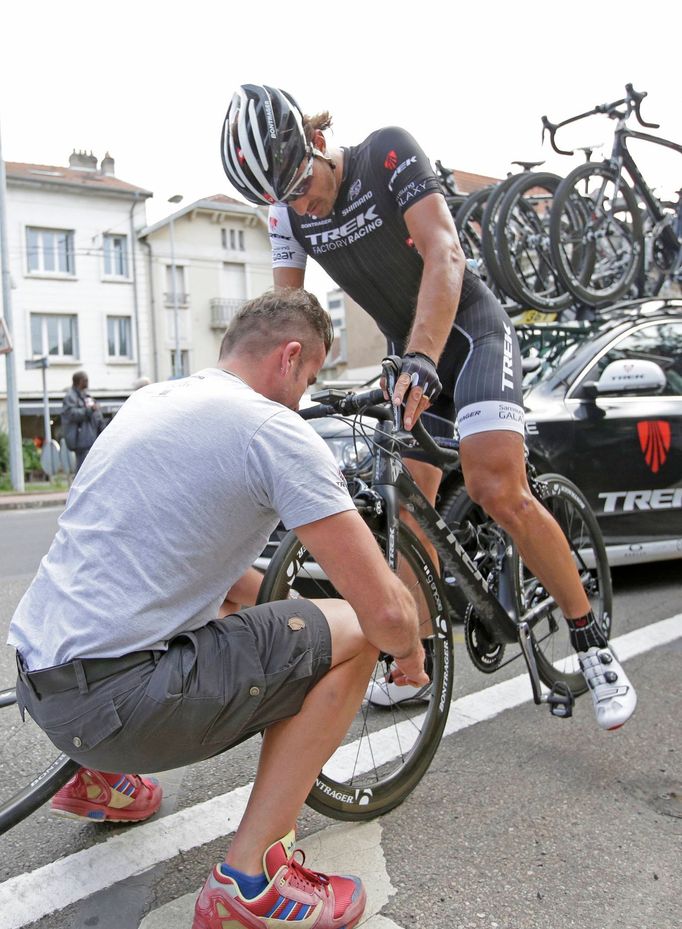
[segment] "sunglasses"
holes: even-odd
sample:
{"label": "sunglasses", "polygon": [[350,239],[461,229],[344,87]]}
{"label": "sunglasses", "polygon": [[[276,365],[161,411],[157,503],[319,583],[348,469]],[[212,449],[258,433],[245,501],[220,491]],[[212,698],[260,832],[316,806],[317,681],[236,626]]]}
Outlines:
{"label": "sunglasses", "polygon": [[308,161],[302,174],[295,180],[294,185],[285,194],[281,201],[283,203],[290,203],[299,198],[307,194],[312,184],[313,176],[315,153],[314,148],[309,155]]}

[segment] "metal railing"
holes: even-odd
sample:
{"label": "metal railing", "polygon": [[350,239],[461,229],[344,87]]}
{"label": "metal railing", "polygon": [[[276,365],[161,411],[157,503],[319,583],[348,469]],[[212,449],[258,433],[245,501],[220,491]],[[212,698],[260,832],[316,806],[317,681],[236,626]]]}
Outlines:
{"label": "metal railing", "polygon": [[211,328],[223,328],[227,327],[235,314],[246,301],[242,298],[212,298],[210,301],[211,315]]}

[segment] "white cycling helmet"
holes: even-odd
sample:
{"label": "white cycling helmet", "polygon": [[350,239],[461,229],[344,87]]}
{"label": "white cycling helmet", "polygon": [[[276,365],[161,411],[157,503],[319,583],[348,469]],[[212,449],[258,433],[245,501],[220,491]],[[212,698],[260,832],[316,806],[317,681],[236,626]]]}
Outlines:
{"label": "white cycling helmet", "polygon": [[257,204],[284,202],[295,185],[298,169],[307,153],[312,159],[312,150],[306,141],[301,110],[292,96],[279,89],[263,85],[245,84],[239,87],[232,98],[223,125],[221,141],[222,162],[228,178],[238,191],[248,200]]}

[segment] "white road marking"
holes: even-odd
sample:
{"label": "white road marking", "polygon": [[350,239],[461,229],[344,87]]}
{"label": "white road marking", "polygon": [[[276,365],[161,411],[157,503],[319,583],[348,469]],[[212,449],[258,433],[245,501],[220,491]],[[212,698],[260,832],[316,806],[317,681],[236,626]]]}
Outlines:
{"label": "white road marking", "polygon": [[[391,884],[381,843],[382,837],[382,827],[377,821],[368,823],[338,824],[326,828],[302,840],[298,844],[305,852],[307,861],[314,869],[329,873],[354,873],[362,876],[367,893],[367,903],[365,913],[359,925],[367,929],[402,929],[396,924],[382,916],[378,915],[395,891]],[[193,892],[185,895],[155,910],[146,916],[140,924],[139,929],[167,929],[190,926],[193,918],[195,901],[200,888]]]}
{"label": "white road marking", "polygon": [[[59,910],[118,882],[133,877],[178,854],[233,832],[242,816],[251,788],[249,784],[158,820],[147,823],[131,831],[25,874],[17,875],[0,885],[0,929],[17,929],[48,914]],[[530,684],[525,674],[456,700],[451,707],[445,734],[450,734],[494,717],[503,711],[531,700]],[[612,643],[620,659],[625,660],[682,637],[682,613],[616,638]]]}

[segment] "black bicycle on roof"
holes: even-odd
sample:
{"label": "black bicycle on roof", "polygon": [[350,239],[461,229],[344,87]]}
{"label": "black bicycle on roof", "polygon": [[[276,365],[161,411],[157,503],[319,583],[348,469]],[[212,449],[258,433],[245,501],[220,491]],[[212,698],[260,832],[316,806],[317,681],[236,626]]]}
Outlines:
{"label": "black bicycle on roof", "polygon": [[560,128],[593,115],[602,114],[616,121],[611,156],[600,163],[589,161],[570,172],[556,191],[550,221],[550,243],[553,262],[566,287],[578,301],[589,306],[601,306],[627,294],[643,296],[657,295],[667,281],[680,281],[682,274],[682,193],[677,204],[661,202],[649,187],[628,148],[628,140],[635,139],[666,147],[682,154],[682,144],[631,128],[627,123],[633,115],[644,128],[658,128],[658,124],[644,121],[640,109],[647,92],[636,92],[631,84],[626,84],[626,96],[555,124],[543,116],[543,138],[547,131],[553,148],[558,154],[573,154],[558,147],[555,136]]}
{"label": "black bicycle on roof", "polygon": [[[444,466],[458,469],[457,443],[453,440],[432,440],[418,422],[410,434],[400,428],[399,414],[378,389],[352,394],[328,389],[313,396],[319,405],[302,411],[304,419],[331,416],[353,417],[362,441],[369,443],[373,454],[372,476],[366,483],[356,479],[352,486],[355,504],[377,539],[391,568],[399,573],[418,603],[431,686],[428,697],[376,706],[366,698],[341,746],[324,767],[307,801],[315,810],[337,819],[358,820],[381,815],[402,802],[426,772],[445,730],[453,686],[453,646],[451,614],[464,623],[465,644],[476,668],[489,674],[522,656],[536,704],[547,703],[554,715],[570,717],[574,698],[587,689],[564,620],[552,597],[524,564],[511,538],[468,498],[461,478],[438,512],[428,502],[403,465],[401,449],[416,442]],[[606,553],[595,517],[581,492],[561,475],[536,476],[529,465],[529,480],[532,491],[554,516],[564,532],[592,608],[608,635],[611,623],[612,589]],[[285,536],[271,560],[261,590],[261,602],[286,598],[292,588],[304,597],[339,596],[305,547],[292,531]],[[438,552],[440,571],[432,562],[421,543],[400,519],[400,507],[410,511]],[[392,656],[383,654],[377,663],[371,683],[384,681],[391,670]],[[390,391],[397,367],[390,358],[384,368]],[[376,423],[370,436],[367,416]]]}

